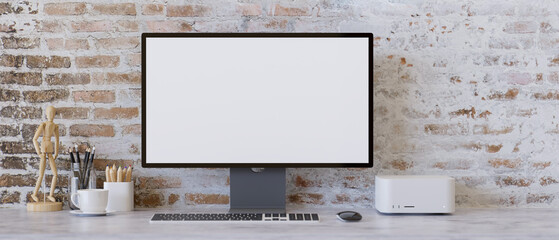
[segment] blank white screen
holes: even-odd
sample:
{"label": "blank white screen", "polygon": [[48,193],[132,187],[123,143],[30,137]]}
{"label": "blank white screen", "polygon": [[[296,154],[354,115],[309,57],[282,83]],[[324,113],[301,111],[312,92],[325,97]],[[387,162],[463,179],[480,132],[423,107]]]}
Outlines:
{"label": "blank white screen", "polygon": [[146,163],[153,163],[369,163],[368,141],[368,83],[368,38],[146,38],[146,133]]}

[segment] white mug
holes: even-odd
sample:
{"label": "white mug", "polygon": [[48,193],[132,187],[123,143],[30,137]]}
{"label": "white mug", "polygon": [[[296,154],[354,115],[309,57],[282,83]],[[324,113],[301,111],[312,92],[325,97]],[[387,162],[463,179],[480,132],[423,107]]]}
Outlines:
{"label": "white mug", "polygon": [[132,211],[134,207],[134,186],[133,182],[104,182],[104,189],[108,190],[109,192],[108,200],[107,211]]}
{"label": "white mug", "polygon": [[71,202],[76,206],[84,213],[102,213],[106,212],[107,205],[108,201],[108,190],[102,189],[82,189],[84,190],[79,190],[71,195]]}

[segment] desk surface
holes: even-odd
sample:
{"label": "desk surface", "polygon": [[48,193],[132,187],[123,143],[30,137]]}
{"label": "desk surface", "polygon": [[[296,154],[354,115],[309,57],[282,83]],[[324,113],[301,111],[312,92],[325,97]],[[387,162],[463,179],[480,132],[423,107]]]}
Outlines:
{"label": "desk surface", "polygon": [[[362,221],[353,223],[345,223],[336,219],[335,212],[348,209],[314,209],[320,214],[321,222],[301,224],[289,223],[222,223],[218,222],[202,223],[150,224],[147,220],[156,212],[162,212],[166,210],[142,210],[125,213],[119,213],[104,217],[79,217],[71,215],[68,211],[49,213],[29,213],[22,209],[0,209],[0,239],[150,239],[245,239],[292,239],[350,239],[472,239],[559,239],[559,209],[458,209],[453,215],[381,215],[373,209],[358,209],[364,217]],[[227,209],[197,210],[192,212],[223,212]]]}

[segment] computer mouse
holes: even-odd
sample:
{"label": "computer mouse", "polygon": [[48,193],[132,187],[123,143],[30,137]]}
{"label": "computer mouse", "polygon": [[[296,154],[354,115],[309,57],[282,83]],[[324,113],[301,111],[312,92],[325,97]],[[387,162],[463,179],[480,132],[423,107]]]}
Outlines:
{"label": "computer mouse", "polygon": [[353,222],[360,221],[362,218],[361,214],[358,213],[353,211],[342,211],[344,212],[339,212],[337,215],[338,219],[339,219],[342,221],[349,222]]}

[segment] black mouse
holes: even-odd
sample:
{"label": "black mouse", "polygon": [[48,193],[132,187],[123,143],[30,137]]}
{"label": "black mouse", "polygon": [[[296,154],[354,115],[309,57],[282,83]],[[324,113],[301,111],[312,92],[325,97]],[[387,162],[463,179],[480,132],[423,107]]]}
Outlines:
{"label": "black mouse", "polygon": [[342,211],[344,212],[339,212],[337,215],[338,219],[345,222],[353,222],[360,221],[362,218],[361,214],[358,213],[353,211]]}

